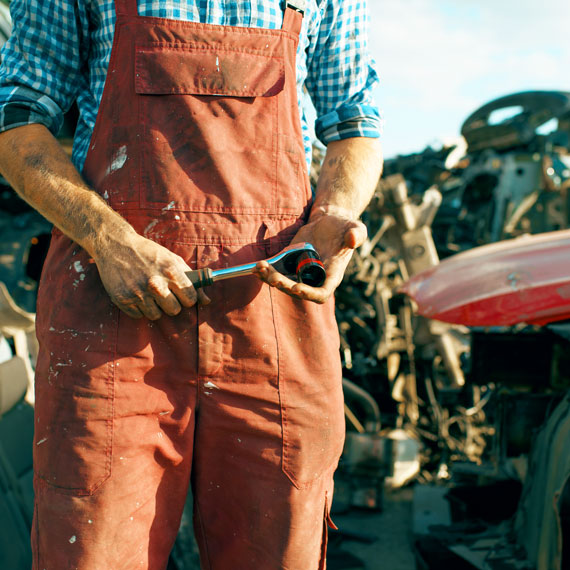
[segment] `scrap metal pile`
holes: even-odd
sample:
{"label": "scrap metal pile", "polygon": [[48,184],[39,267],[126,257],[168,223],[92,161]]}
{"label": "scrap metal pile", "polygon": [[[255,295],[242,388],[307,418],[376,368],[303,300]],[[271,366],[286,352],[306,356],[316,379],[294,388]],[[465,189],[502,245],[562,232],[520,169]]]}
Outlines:
{"label": "scrap metal pile", "polygon": [[[369,230],[369,239],[356,253],[336,296],[346,388],[348,439],[337,480],[342,491],[358,472],[360,488],[349,487],[346,500],[349,505],[381,507],[381,497],[373,491],[381,477],[390,488],[416,482],[414,532],[419,568],[534,568],[550,570],[570,564],[568,518],[570,465],[552,468],[555,453],[568,453],[559,431],[569,428],[566,413],[570,384],[570,345],[566,322],[538,328],[521,322],[509,327],[468,327],[421,317],[414,302],[402,293],[402,285],[413,275],[433,270],[443,258],[487,244],[520,236],[561,230],[570,226],[570,92],[527,92],[507,96],[483,106],[466,120],[456,145],[386,161],[384,176],[363,218]],[[560,443],[556,452],[543,443],[543,469],[537,466],[536,434]],[[535,515],[535,525],[550,528],[538,539],[530,517]],[[557,507],[544,514],[540,509],[555,502]],[[514,290],[522,276],[510,276]],[[363,390],[375,407],[354,389]]]}

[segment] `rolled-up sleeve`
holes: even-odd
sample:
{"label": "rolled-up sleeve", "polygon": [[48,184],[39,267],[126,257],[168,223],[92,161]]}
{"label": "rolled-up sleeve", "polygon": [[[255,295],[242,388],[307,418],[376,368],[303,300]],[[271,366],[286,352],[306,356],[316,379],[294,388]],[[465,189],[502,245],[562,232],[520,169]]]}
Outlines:
{"label": "rolled-up sleeve", "polygon": [[378,82],[373,60],[368,51],[368,13],[366,1],[329,0],[322,3],[323,15],[317,38],[313,38],[308,56],[308,71],[306,86],[317,112],[315,131],[317,136],[325,145],[333,141],[358,136],[376,138],[381,135],[382,123],[380,113],[374,101],[373,91]]}
{"label": "rolled-up sleeve", "polygon": [[12,0],[10,7],[13,23],[12,34],[1,50],[0,83],[0,132],[19,126],[35,123],[44,124],[55,136],[63,124],[63,115],[70,108],[85,80],[81,75],[83,53],[87,52],[87,36],[82,33],[87,16],[80,12],[79,3],[73,0]]}

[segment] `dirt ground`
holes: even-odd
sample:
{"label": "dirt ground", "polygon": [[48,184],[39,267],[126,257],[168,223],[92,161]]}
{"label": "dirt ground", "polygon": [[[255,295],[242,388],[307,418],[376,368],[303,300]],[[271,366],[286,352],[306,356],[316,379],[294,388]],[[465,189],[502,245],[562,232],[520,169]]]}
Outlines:
{"label": "dirt ground", "polygon": [[352,509],[345,513],[333,514],[333,520],[340,530],[331,532],[327,565],[329,570],[415,570],[416,566],[412,549],[412,510],[413,488],[408,488],[386,493],[383,510],[379,512]]}
{"label": "dirt ground", "polygon": [[[413,488],[407,488],[385,494],[383,511],[379,512],[367,510],[353,509],[335,513],[334,503],[332,517],[339,530],[330,532],[327,565],[328,570],[416,570],[411,544]],[[187,508],[183,517],[181,529],[168,570],[199,570],[199,565],[197,547],[193,537],[191,518],[191,496],[189,496]]]}

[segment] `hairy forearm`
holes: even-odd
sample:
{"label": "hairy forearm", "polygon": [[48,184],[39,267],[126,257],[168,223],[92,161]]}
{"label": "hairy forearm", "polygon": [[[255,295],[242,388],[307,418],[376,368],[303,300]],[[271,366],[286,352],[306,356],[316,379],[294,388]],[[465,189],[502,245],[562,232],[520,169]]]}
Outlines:
{"label": "hairy forearm", "polygon": [[378,139],[364,138],[352,138],[334,142],[329,144],[318,181],[315,200],[307,223],[301,227],[292,242],[308,242],[314,245],[319,253],[325,267],[327,274],[324,284],[317,288],[293,281],[276,271],[265,262],[259,262],[256,271],[260,278],[267,283],[294,297],[318,303],[324,303],[329,299],[341,281],[353,251],[363,243],[366,238],[366,227],[358,219],[374,193],[382,168],[382,158],[381,145]]}
{"label": "hairy forearm", "polygon": [[368,204],[376,188],[382,169],[383,162],[381,144],[379,139],[359,137],[335,141],[329,144],[318,181],[315,202],[312,210],[311,217],[324,213],[338,214],[353,219],[357,219]]}
{"label": "hairy forearm", "polygon": [[185,307],[191,307],[197,302],[204,304],[210,301],[202,291],[196,293],[186,273],[190,269],[184,259],[158,244],[141,236],[117,213],[87,186],[58,143],[44,126],[30,125],[0,133],[0,171],[8,181],[27,202],[88,252],[95,261],[101,280],[113,303],[131,317],[157,319],[164,313],[174,317]]}
{"label": "hairy forearm", "polygon": [[93,256],[106,247],[106,242],[112,235],[114,240],[120,240],[121,236],[134,231],[128,223],[87,186],[57,141],[43,125],[26,125],[0,134],[0,172],[21,197],[63,232],[80,245]]}

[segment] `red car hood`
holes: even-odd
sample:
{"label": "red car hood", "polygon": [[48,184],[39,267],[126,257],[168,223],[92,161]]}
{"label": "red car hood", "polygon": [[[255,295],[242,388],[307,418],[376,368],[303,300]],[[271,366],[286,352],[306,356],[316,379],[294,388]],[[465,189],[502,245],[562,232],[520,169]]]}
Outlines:
{"label": "red car hood", "polygon": [[470,326],[501,326],[519,323],[540,324],[570,318],[570,230],[521,237],[476,248],[446,259],[436,266],[413,277],[402,286],[401,290],[412,298],[417,305],[419,314],[433,319]]}

